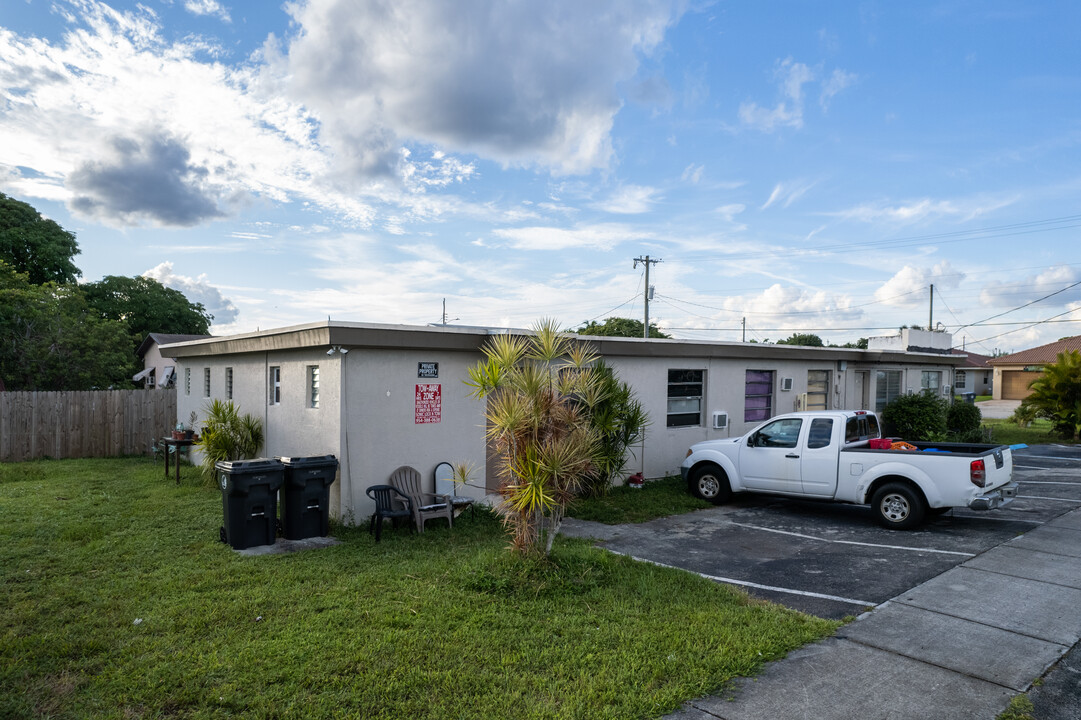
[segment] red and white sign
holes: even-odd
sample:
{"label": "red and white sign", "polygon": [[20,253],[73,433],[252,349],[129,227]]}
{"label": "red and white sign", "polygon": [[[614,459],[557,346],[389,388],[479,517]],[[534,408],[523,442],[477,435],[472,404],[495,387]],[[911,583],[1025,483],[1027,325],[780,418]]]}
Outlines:
{"label": "red and white sign", "polygon": [[439,423],[441,418],[441,384],[417,384],[415,398],[415,424]]}

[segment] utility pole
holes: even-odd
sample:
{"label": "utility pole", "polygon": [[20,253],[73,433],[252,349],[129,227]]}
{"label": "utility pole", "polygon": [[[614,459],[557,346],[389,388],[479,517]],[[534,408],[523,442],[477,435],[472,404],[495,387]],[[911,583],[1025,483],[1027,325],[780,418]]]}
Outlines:
{"label": "utility pole", "polygon": [[634,268],[636,269],[639,263],[645,264],[644,310],[644,321],[643,338],[649,338],[649,307],[650,295],[649,272],[651,264],[656,264],[663,261],[660,259],[651,259],[649,255],[641,256],[634,259]]}
{"label": "utility pole", "polygon": [[746,342],[746,319],[744,316],[742,319],[742,337],[741,342]]}
{"label": "utility pole", "polygon": [[933,318],[933,301],[934,287],[931,283],[930,288],[929,316],[927,331],[934,331]]}

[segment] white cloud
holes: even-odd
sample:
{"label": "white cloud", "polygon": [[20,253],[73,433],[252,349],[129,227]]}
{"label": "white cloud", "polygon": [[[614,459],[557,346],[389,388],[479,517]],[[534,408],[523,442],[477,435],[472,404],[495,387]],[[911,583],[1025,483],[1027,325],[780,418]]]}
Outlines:
{"label": "white cloud", "polygon": [[856,74],[847,72],[840,69],[834,69],[830,76],[822,85],[819,101],[820,106],[824,112],[828,109],[829,104],[833,97],[856,82],[859,78]]}
{"label": "white cloud", "polygon": [[[1035,275],[1030,275],[1014,282],[989,282],[980,292],[980,304],[995,307],[1017,307],[1064,289],[1081,280],[1081,271],[1071,265],[1058,265]],[[1069,303],[1081,300],[1081,286],[1076,286],[1040,303],[1039,307],[1069,307]]]}
{"label": "white cloud", "polygon": [[764,108],[753,102],[741,103],[739,110],[740,120],[746,125],[764,132],[771,132],[780,127],[802,128],[803,124],[803,95],[802,86],[815,78],[811,69],[803,63],[794,62],[790,56],[776,65],[774,75],[780,86],[781,98],[773,109]]}
{"label": "white cloud", "polygon": [[404,137],[460,152],[470,152],[508,164],[538,164],[569,175],[607,166],[612,153],[610,130],[621,104],[615,88],[636,75],[640,54],[652,52],[681,11],[665,0],[610,0],[588,3],[566,0],[532,3],[493,3],[486,0],[462,0],[452,3],[424,0],[400,0],[392,4],[347,0],[314,0],[286,6],[300,28],[283,57],[293,90],[323,121],[321,136],[354,171],[369,174],[392,173],[396,160],[395,149]]}
{"label": "white cloud", "polygon": [[633,240],[649,239],[651,234],[623,224],[595,224],[593,225],[580,225],[573,228],[543,227],[538,226],[508,229],[498,229],[492,232],[495,236],[508,240],[511,247],[524,250],[562,250],[572,248],[602,250],[609,250],[622,243]]}
{"label": "white cloud", "polygon": [[[0,133],[0,187],[67,202],[75,213],[113,224],[189,225],[228,215],[256,200],[308,202],[359,227],[371,227],[387,204],[404,221],[452,212],[492,216],[499,211],[433,193],[476,177],[475,163],[453,155],[465,152],[506,164],[536,165],[560,173],[580,173],[607,166],[612,154],[610,132],[621,103],[616,87],[635,77],[641,56],[652,52],[684,9],[676,0],[607,0],[608,8],[568,1],[510,4],[473,0],[450,4],[426,0],[406,0],[391,7],[379,1],[314,0],[288,5],[296,33],[284,39],[270,37],[262,49],[239,65],[222,63],[228,52],[197,36],[168,39],[155,12],[142,5],[123,12],[95,0],[71,0],[56,7],[68,28],[58,41],[49,42],[0,28],[0,95],[6,103]],[[228,10],[217,0],[187,0],[187,11],[227,18]]]}
{"label": "white cloud", "polygon": [[928,303],[929,287],[932,284],[941,289],[950,290],[958,287],[966,275],[962,272],[954,269],[948,261],[944,260],[932,267],[915,267],[906,265],[874,292],[875,300],[885,305],[895,307],[910,307]]}
{"label": "white cloud", "polygon": [[816,185],[818,181],[810,181],[798,180],[786,183],[777,183],[774,187],[769,197],[760,209],[764,210],[778,203],[782,203],[782,207],[788,207]]}
{"label": "white cloud", "polygon": [[[778,84],[780,98],[772,108],[764,107],[753,101],[741,103],[738,113],[742,125],[768,133],[787,127],[802,129],[804,122],[804,86],[819,80],[823,71],[822,65],[812,68],[789,57],[775,64],[774,77]],[[856,82],[858,75],[835,68],[821,84],[819,102],[822,111],[826,111],[832,98]]]}
{"label": "white cloud", "polygon": [[698,184],[703,176],[704,170],[704,165],[692,163],[686,167],[681,175],[681,180],[694,184]]}
{"label": "white cloud", "polygon": [[734,204],[727,204],[719,207],[714,210],[726,220],[730,222],[734,219],[735,216],[741,213],[746,209],[745,205],[736,203]]}
{"label": "white cloud", "polygon": [[594,205],[596,208],[614,214],[638,214],[645,213],[651,210],[657,190],[656,188],[634,185],[628,185],[620,188],[607,199]]}
{"label": "white cloud", "polygon": [[195,278],[174,274],[173,263],[167,261],[143,273],[142,276],[154,279],[166,286],[182,292],[190,302],[202,303],[204,307],[214,318],[213,325],[230,325],[236,321],[239,312],[233,301],[223,296],[219,289],[209,284],[206,275],[202,274]]}
{"label": "white cloud", "polygon": [[215,0],[185,0],[184,5],[185,9],[189,12],[196,15],[210,15],[215,16],[227,23],[231,23],[231,18],[227,9]]}

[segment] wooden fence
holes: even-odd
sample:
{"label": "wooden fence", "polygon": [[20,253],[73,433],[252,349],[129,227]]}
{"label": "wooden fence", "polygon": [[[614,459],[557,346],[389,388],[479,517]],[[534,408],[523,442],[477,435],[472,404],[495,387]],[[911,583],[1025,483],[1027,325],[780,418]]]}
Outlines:
{"label": "wooden fence", "polygon": [[165,436],[175,426],[177,409],[176,388],[164,390],[127,390],[48,392],[0,392],[0,462],[12,462],[48,457],[57,459],[112,456],[148,453],[155,439]]}

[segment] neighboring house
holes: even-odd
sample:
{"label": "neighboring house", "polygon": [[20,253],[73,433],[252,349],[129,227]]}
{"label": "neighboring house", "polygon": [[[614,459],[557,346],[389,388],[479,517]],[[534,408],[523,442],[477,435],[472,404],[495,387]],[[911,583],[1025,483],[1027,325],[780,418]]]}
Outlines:
{"label": "neighboring house", "polygon": [[973,393],[978,396],[992,395],[993,383],[993,368],[988,364],[992,357],[954,349],[954,354],[965,356],[965,362],[954,371],[954,394]]}
{"label": "neighboring house", "polygon": [[143,382],[146,389],[165,388],[175,386],[175,362],[171,357],[163,356],[160,350],[160,345],[209,338],[210,335],[149,333],[136,351],[136,355],[143,361],[143,370],[133,376],[133,382]]}
{"label": "neighboring house", "polygon": [[[441,462],[470,462],[479,470],[464,494],[480,497],[498,488],[494,465],[485,448],[485,402],[473,397],[466,383],[467,369],[481,359],[480,348],[490,335],[514,331],[448,326],[426,327],[327,322],[166,345],[161,351],[177,362],[178,417],[205,416],[205,406],[212,398],[233,400],[241,411],[263,419],[266,456],[308,456],[332,454],[340,458],[339,479],[331,488],[332,516],[357,523],[373,511],[364,489],[383,482],[401,464],[416,467],[430,484],[434,467]],[[964,358],[947,353],[805,347],[781,345],[583,336],[636,392],[650,418],[645,443],[636,447],[628,468],[654,478],[676,473],[689,445],[710,438],[737,437],[766,418],[798,409],[877,409],[898,395],[946,385]]]}
{"label": "neighboring house", "polygon": [[1081,350],[1081,335],[1064,338],[1045,345],[1011,354],[993,358],[989,361],[994,373],[994,399],[1025,399],[1030,393],[1029,385],[1042,375],[1043,366],[1055,362],[1059,353],[1066,351]]}

